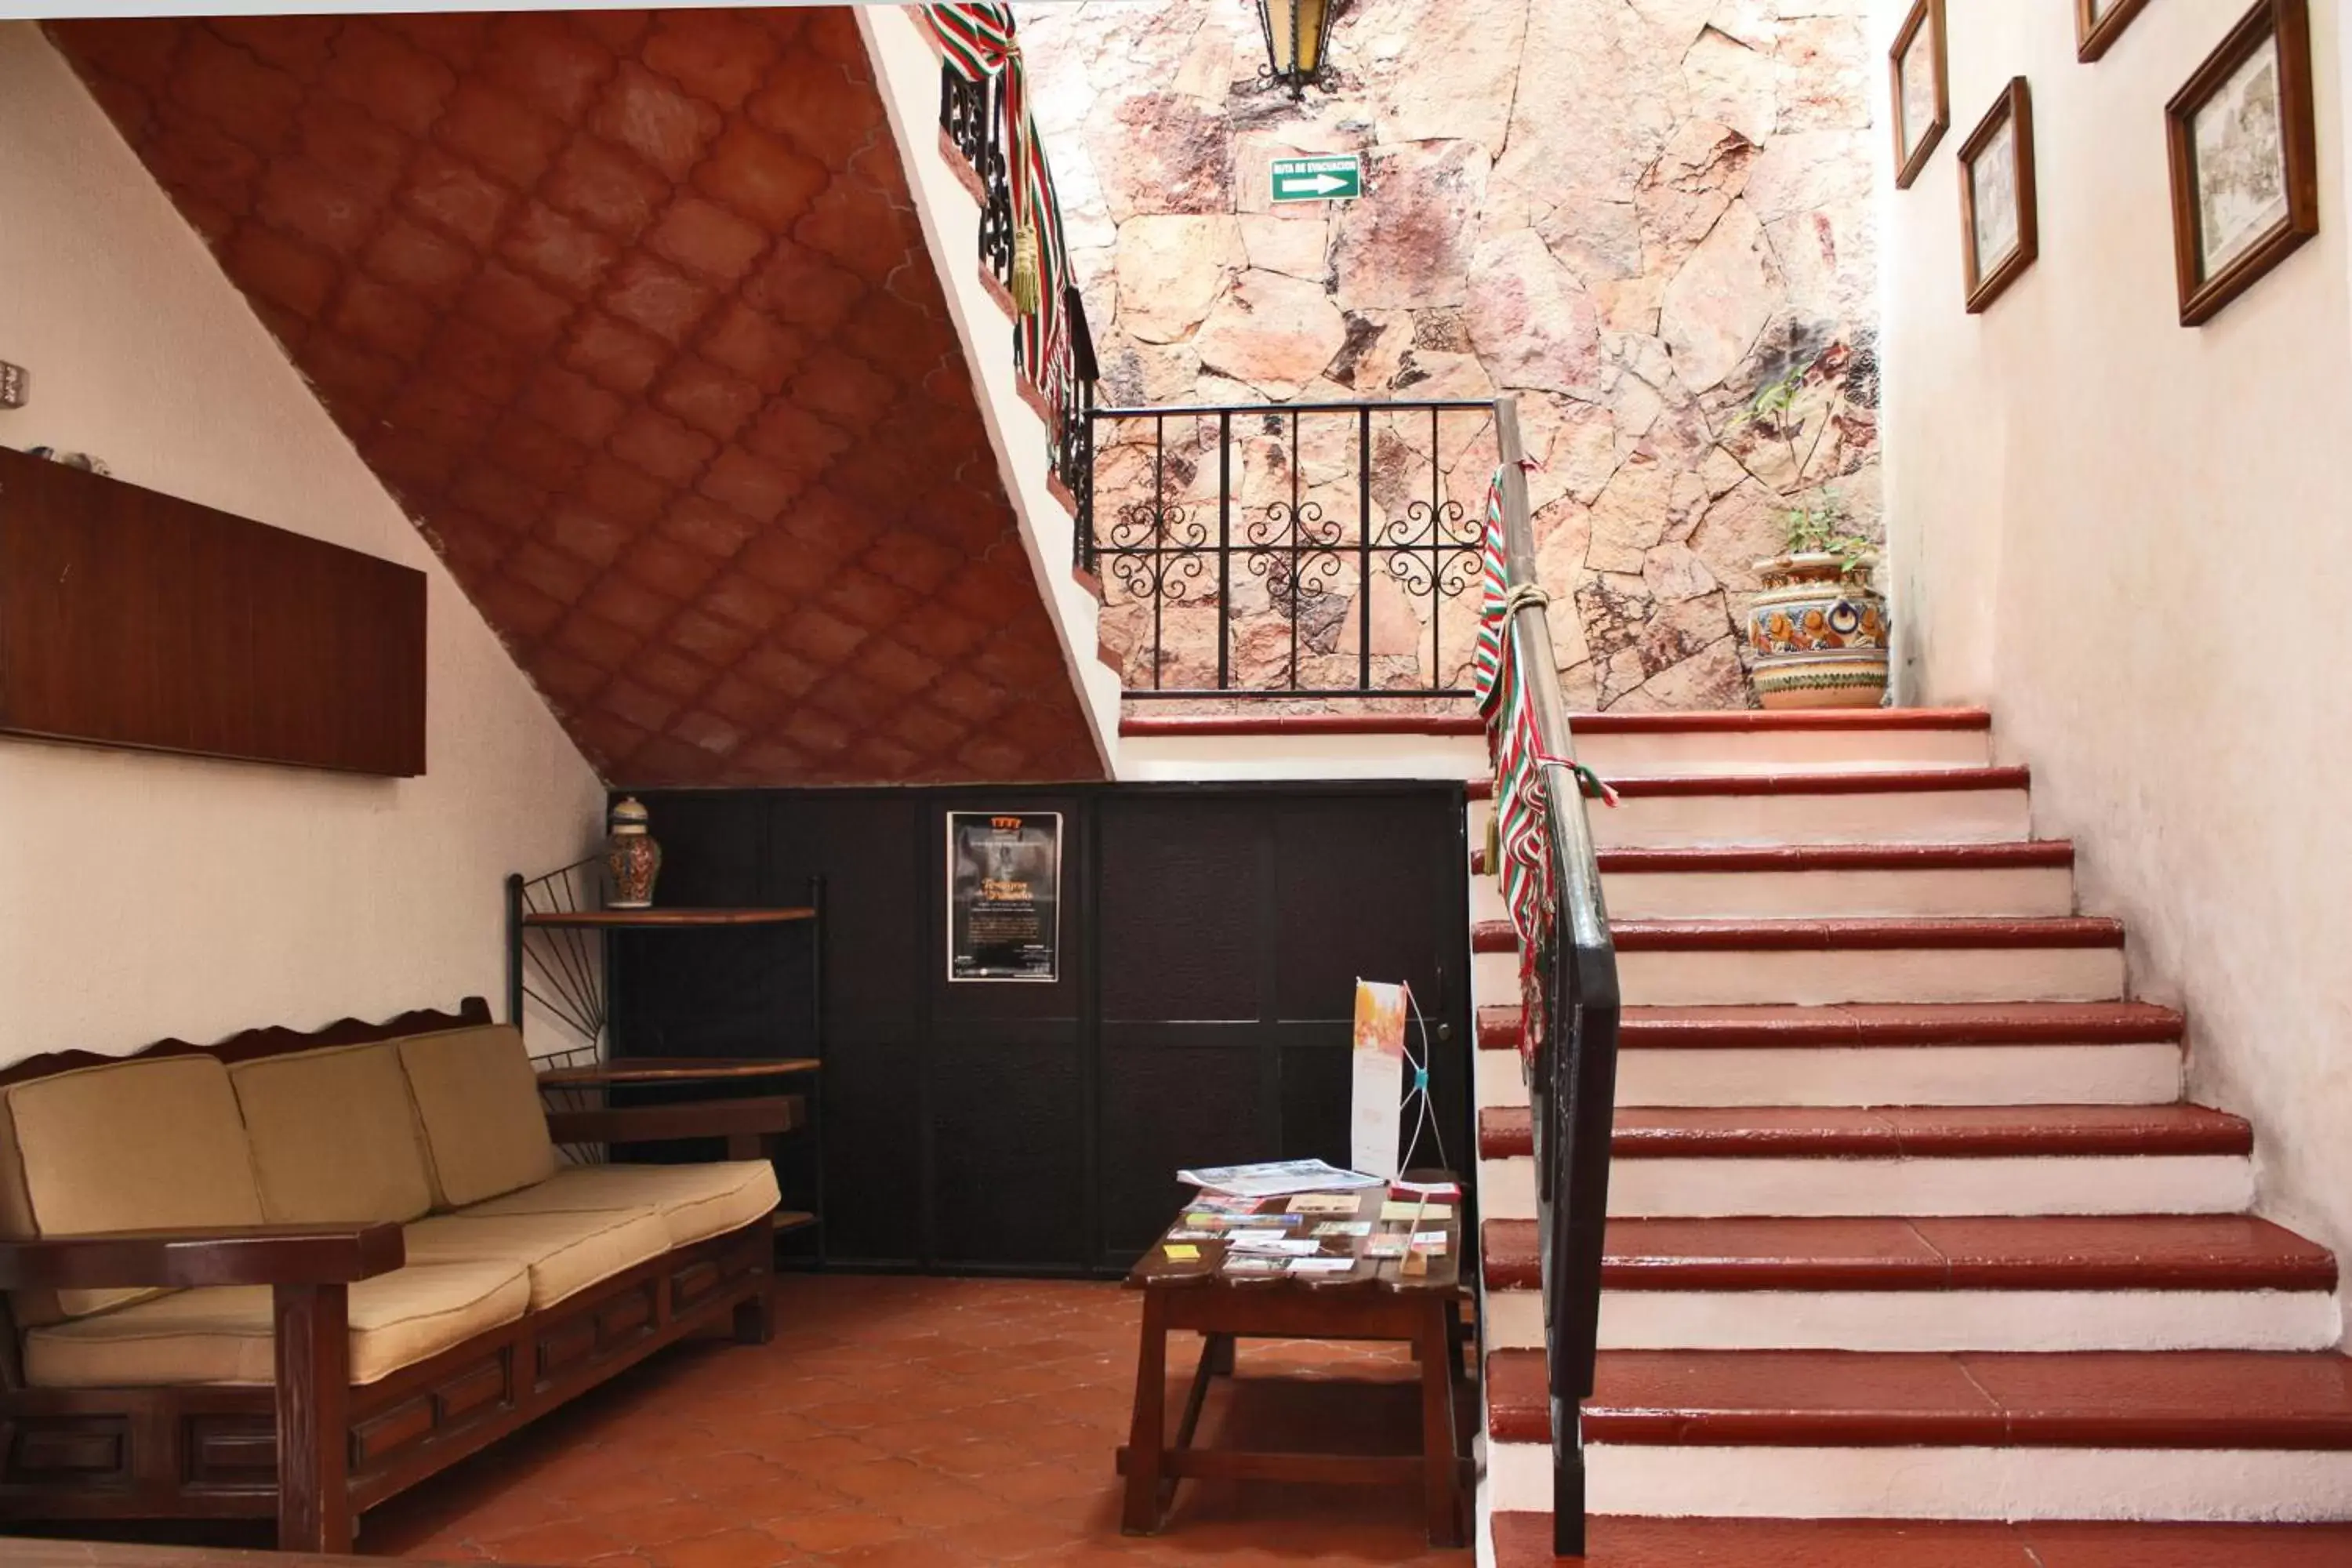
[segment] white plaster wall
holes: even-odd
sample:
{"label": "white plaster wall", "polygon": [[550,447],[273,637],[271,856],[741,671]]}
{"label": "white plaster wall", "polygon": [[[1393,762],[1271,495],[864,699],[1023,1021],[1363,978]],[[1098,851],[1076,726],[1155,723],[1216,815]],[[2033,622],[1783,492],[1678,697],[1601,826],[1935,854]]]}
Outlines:
{"label": "white plaster wall", "polygon": [[908,6],[866,3],[856,12],[928,244],[971,371],[976,397],[1037,584],[1052,616],[1066,661],[1108,775],[1119,777],[1120,677],[1097,656],[1100,605],[1073,572],[1075,521],[1048,488],[1049,434],[1045,422],[1018,393],[1011,325],[983,282],[978,253],[981,207],[952,171],[940,147],[939,125],[940,57],[929,33]]}
{"label": "white plaster wall", "polygon": [[[2352,194],[2345,160],[2344,6],[2312,0],[2323,232],[2201,331],[2179,327],[2162,107],[2244,8],[2221,0],[2151,5],[2096,66],[2075,62],[2071,8],[2042,0],[1954,0],[1950,45],[1954,128],[1910,192],[1885,190],[1888,494],[1908,700],[1991,703],[2003,752],[2034,765],[2036,832],[2080,840],[2084,908],[2129,920],[2134,990],[2189,1008],[2192,1095],[2255,1120],[2262,1206],[2352,1257],[2352,927],[2344,894],[2352,849],[2346,781],[2352,773],[2352,494],[2344,479],[2352,436]],[[1963,312],[1955,151],[2011,75],[2031,79],[2039,149],[2041,260],[1980,318]],[[1871,0],[1882,55],[1906,4]]]}
{"label": "white plaster wall", "polygon": [[118,1053],[167,1034],[204,1039],[265,1022],[306,1026],[485,994],[503,1006],[502,878],[511,869],[539,872],[576,858],[598,832],[602,786],[556,721],[132,154],[31,23],[0,23],[0,357],[30,366],[30,405],[0,416],[0,445],[50,445],[100,454],[117,477],[424,569],[428,576],[428,773],[407,782],[0,739],[0,1061],[66,1047]]}

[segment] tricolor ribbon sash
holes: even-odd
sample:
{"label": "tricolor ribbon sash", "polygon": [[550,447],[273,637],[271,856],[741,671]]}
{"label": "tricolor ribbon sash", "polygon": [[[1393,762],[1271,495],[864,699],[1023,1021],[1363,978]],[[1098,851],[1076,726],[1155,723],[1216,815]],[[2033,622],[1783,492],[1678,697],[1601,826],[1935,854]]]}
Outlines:
{"label": "tricolor ribbon sash", "polygon": [[1545,752],[1536,722],[1533,693],[1511,644],[1509,619],[1523,605],[1546,602],[1539,587],[1508,585],[1503,514],[1503,472],[1498,468],[1488,490],[1484,533],[1480,628],[1472,652],[1474,684],[1486,732],[1495,781],[1491,868],[1498,871],[1506,906],[1518,942],[1523,1013],[1521,1051],[1532,1058],[1546,1022],[1538,963],[1549,945],[1553,908],[1552,861],[1541,769],[1546,763],[1569,769],[1583,795],[1614,806],[1617,795],[1587,767]]}
{"label": "tricolor ribbon sash", "polygon": [[1029,111],[1026,74],[1010,5],[962,1],[923,5],[921,12],[949,67],[965,80],[982,85],[1003,79],[1003,133],[1014,255],[1013,289],[1020,319],[1017,329],[1023,367],[1034,384],[1045,388],[1049,369],[1065,351],[1064,291],[1068,282],[1066,251],[1053,177]]}

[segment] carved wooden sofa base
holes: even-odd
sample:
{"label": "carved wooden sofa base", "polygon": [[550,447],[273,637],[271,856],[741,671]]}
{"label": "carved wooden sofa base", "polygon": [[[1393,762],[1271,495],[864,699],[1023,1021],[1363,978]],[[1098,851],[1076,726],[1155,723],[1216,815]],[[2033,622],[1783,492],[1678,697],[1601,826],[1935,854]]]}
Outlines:
{"label": "carved wooden sofa base", "polygon": [[[0,1239],[0,1279],[16,1308],[56,1318],[47,1302],[127,1287],[183,1290],[265,1285],[270,1291],[272,1382],[186,1382],[130,1386],[35,1386],[15,1311],[0,1334],[0,1521],[276,1518],[281,1550],[348,1552],[358,1515],[681,1339],[719,1331],[753,1344],[772,1335],[773,1232],[769,1212],[712,1235],[682,1242],[362,1384],[352,1384],[352,1285],[401,1269],[409,1247],[402,1222],[290,1223],[36,1236]],[[412,1014],[385,1025],[343,1025],[309,1036],[261,1030],[206,1050],[227,1060],[483,1022],[487,1011],[472,1002],[461,1015]],[[81,1059],[42,1058],[0,1074],[0,1089],[84,1065]],[[779,1103],[777,1131],[798,1124],[799,1101]],[[154,1055],[195,1051],[170,1041]],[[270,1049],[242,1048],[267,1035]]]}
{"label": "carved wooden sofa base", "polygon": [[[341,1356],[340,1343],[291,1348],[296,1363],[321,1363],[311,1387],[279,1380],[296,1405],[293,1429],[309,1435],[343,1429],[341,1444],[299,1441],[287,1455],[303,1470],[287,1494],[297,1539],[279,1539],[285,1550],[347,1550],[357,1516],[677,1341],[726,1327],[740,1342],[764,1343],[772,1334],[772,1234],[766,1220],[679,1249],[371,1384],[352,1387],[322,1363]],[[277,1387],[189,1386],[84,1390],[21,1389],[0,1395],[0,1517],[51,1520],[281,1518]]]}

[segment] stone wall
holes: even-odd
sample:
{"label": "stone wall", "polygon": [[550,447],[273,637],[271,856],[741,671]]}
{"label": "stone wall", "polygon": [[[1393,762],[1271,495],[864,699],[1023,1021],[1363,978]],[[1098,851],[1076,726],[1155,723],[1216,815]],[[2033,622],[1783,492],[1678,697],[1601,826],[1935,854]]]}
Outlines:
{"label": "stone wall", "polygon": [[[1327,83],[1298,102],[1259,80],[1265,55],[1249,0],[1093,0],[1017,7],[1038,110],[1111,403],[1133,405],[1520,395],[1540,559],[1568,700],[1580,708],[1699,708],[1750,703],[1735,619],[1791,502],[1833,493],[1864,535],[1879,534],[1872,116],[1860,0],[1350,0],[1333,24]],[[1375,530],[1391,526],[1396,497],[1436,492],[1474,517],[1494,458],[1491,430],[1380,458]],[[1391,584],[1373,594],[1374,633],[1392,684],[1454,684],[1466,643]],[[1346,558],[1320,582],[1234,584],[1235,624],[1312,600],[1326,644],[1353,647],[1355,566]],[[1273,205],[1267,185],[1272,158],[1361,151],[1369,188],[1360,203]],[[1285,436],[1261,425],[1233,461],[1255,504],[1282,490],[1293,457]],[[1297,465],[1354,529],[1353,444],[1324,456],[1302,435]],[[1113,583],[1107,628],[1130,648],[1129,685],[1150,684],[1150,618]],[[1108,517],[1153,482],[1150,464],[1113,443],[1099,491]],[[1214,433],[1187,427],[1180,488],[1192,507],[1215,496]],[[1171,685],[1197,685],[1205,647],[1196,608]]]}

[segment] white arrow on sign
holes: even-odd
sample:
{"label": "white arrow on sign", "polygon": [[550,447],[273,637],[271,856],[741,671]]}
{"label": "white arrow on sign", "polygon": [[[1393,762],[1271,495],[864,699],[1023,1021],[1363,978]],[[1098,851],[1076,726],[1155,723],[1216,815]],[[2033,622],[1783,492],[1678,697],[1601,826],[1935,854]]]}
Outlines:
{"label": "white arrow on sign", "polygon": [[1281,183],[1283,194],[1307,194],[1320,195],[1349,187],[1350,182],[1328,174],[1318,174],[1310,176],[1286,177]]}

